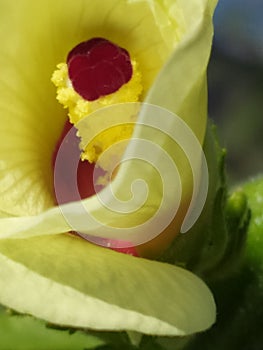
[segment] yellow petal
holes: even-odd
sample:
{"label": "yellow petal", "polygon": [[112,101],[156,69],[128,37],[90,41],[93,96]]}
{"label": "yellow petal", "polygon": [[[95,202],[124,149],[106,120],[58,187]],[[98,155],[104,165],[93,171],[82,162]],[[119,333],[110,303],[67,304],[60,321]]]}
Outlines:
{"label": "yellow petal", "polygon": [[[3,304],[24,313],[32,314],[41,319],[65,326],[117,331],[124,330],[136,331],[147,334],[164,335],[185,335],[200,331],[210,326],[215,321],[215,307],[213,298],[209,290],[202,281],[189,271],[170,265],[132,257],[95,246],[89,243],[84,244],[81,239],[59,235],[61,236],[42,237],[25,240],[0,240],[0,299]],[[163,301],[167,304],[165,308]]]}

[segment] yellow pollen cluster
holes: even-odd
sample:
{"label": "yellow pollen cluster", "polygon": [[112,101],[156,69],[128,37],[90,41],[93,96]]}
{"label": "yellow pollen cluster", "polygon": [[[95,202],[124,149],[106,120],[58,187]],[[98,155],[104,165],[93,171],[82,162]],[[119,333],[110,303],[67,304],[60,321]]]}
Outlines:
{"label": "yellow pollen cluster", "polygon": [[[66,63],[61,63],[57,65],[57,69],[53,74],[51,80],[57,88],[57,100],[68,110],[69,120],[74,125],[97,110],[104,107],[116,104],[130,102],[138,102],[142,92],[141,75],[138,70],[136,61],[132,59],[133,75],[129,82],[125,84],[117,91],[93,101],[88,101],[82,98],[74,89],[68,76],[68,68]],[[111,128],[95,136],[93,140],[84,148],[81,157],[82,160],[87,160],[92,163],[97,161],[101,154],[109,147],[115,143],[130,138],[133,131],[133,124],[122,124],[122,125]],[[104,168],[107,166],[101,166]]]}

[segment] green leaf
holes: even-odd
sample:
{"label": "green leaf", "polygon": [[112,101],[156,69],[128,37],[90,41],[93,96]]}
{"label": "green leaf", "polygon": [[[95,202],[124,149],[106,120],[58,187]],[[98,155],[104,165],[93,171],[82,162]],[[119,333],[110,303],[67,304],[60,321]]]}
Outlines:
{"label": "green leaf", "polygon": [[220,147],[215,130],[215,126],[210,122],[207,129],[204,145],[204,150],[208,164],[209,176],[209,190],[205,206],[201,215],[197,222],[187,234],[178,235],[175,239],[172,246],[162,255],[161,260],[183,266],[192,271],[202,276],[207,280],[221,278],[225,278],[233,272],[237,268],[244,250],[246,236],[250,215],[246,195],[240,188],[231,194],[228,194],[228,189],[225,177],[225,157],[226,151]]}
{"label": "green leaf", "polygon": [[263,176],[259,176],[251,180],[242,186],[242,190],[244,191],[248,198],[248,204],[251,209],[252,216],[251,217],[251,222],[249,227],[249,231],[247,245],[247,258],[252,266],[256,267],[258,269],[263,269],[262,251],[263,247],[263,213],[262,209],[263,205]]}
{"label": "green leaf", "polygon": [[15,316],[0,309],[0,349],[5,350],[74,350],[93,349],[103,344],[103,341],[93,336],[78,332],[71,334],[69,332],[46,328],[45,323],[28,316]]}
{"label": "green leaf", "polygon": [[215,307],[212,295],[203,282],[190,272],[171,265],[132,257],[90,244],[79,238],[66,235],[56,235],[17,240],[0,240],[0,299],[3,304],[22,313],[27,313],[50,322],[60,325],[101,330],[129,330],[148,334],[165,335],[183,335],[200,331],[209,327],[215,321]]}
{"label": "green leaf", "polygon": [[[234,192],[237,196],[231,205],[232,221],[237,219],[236,213],[246,213],[246,204],[242,195],[240,198],[240,191],[247,196],[248,205],[251,211],[251,219],[248,227],[248,231],[246,243],[241,262],[232,275],[222,280],[215,281],[210,285],[217,301],[218,309],[218,318],[217,322],[212,329],[196,337],[185,350],[208,350],[212,349],[217,350],[227,349],[236,350],[244,349],[249,350],[261,349],[263,342],[262,326],[263,310],[262,306],[263,294],[263,257],[262,253],[263,247],[263,216],[262,212],[263,194],[263,177],[253,179],[244,184],[239,186],[238,192]],[[240,229],[245,222],[239,214]]]}

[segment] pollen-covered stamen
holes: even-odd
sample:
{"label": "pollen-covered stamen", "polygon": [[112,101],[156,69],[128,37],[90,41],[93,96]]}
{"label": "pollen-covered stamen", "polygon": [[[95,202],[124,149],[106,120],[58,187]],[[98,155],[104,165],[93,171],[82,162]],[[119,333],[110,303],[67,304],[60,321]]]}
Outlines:
{"label": "pollen-covered stamen", "polygon": [[76,92],[86,100],[93,101],[101,97],[115,92],[130,80],[133,72],[131,60],[128,51],[105,39],[99,38],[94,38],[76,46],[68,55],[67,61],[69,77],[72,84]]}
{"label": "pollen-covered stamen", "polygon": [[[142,76],[139,70],[139,64],[133,56],[130,60],[130,54],[125,50],[105,39],[99,38],[94,38],[78,45],[68,54],[67,62],[58,64],[57,69],[52,76],[52,81],[57,88],[57,100],[67,109],[70,122],[78,127],[78,123],[85,118],[90,117],[92,113],[102,108],[112,105],[134,102],[138,102],[143,91],[142,80]],[[81,156],[82,160],[87,160],[92,163],[97,162],[103,152],[116,142],[129,139],[133,132],[134,118],[132,123],[124,123],[115,128],[111,128],[105,136],[105,132],[97,134],[89,144],[83,148]],[[94,100],[88,100],[82,97],[76,90],[73,85],[74,82],[82,88],[86,97],[93,98],[99,95],[101,96]],[[98,165],[107,172],[109,170],[108,165],[111,161],[108,156],[106,164],[105,160]],[[90,128],[93,129],[92,123],[96,123],[96,118],[89,118]],[[115,89],[121,84],[123,84],[117,91],[107,94],[111,89]],[[89,62],[91,69],[85,65],[86,60]],[[78,130],[80,138],[83,137],[82,131]],[[110,119],[106,117],[108,125]],[[103,126],[101,123],[101,128],[103,131]],[[100,67],[98,71],[96,69]]]}

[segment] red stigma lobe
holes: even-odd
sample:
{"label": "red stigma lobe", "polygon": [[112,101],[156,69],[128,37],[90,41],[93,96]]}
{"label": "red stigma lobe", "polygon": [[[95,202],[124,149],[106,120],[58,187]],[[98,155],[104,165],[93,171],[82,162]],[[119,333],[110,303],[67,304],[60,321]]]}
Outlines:
{"label": "red stigma lobe", "polygon": [[132,76],[132,66],[129,54],[126,50],[107,40],[102,38],[94,38],[78,45],[69,52],[67,59],[69,77],[75,91],[86,100],[93,101],[101,97],[115,92],[130,80]]}

